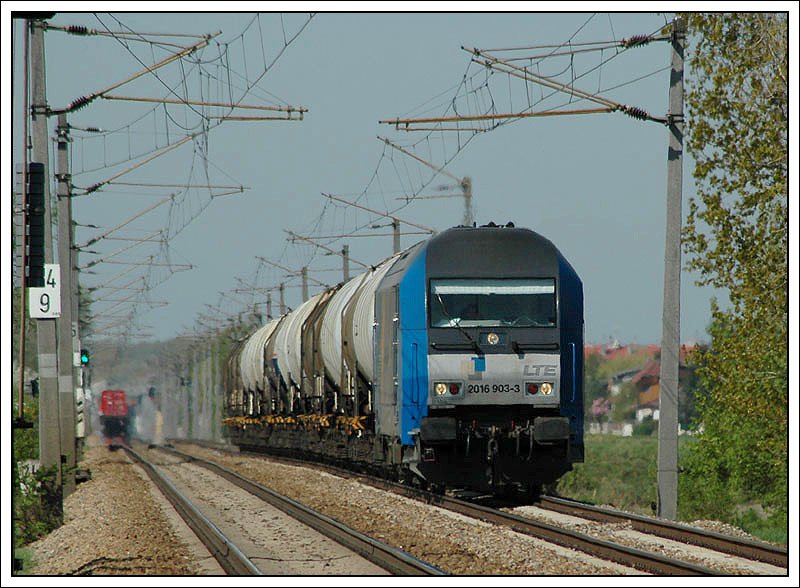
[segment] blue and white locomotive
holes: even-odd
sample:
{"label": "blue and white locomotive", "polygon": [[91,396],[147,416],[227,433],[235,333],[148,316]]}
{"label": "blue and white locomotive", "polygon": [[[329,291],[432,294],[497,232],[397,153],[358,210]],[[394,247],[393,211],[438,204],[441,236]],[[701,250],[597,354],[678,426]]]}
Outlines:
{"label": "blue and white locomotive", "polygon": [[347,282],[311,298],[291,312],[262,326],[231,354],[225,376],[226,404],[225,434],[236,444],[247,449],[265,448],[315,459],[351,463],[392,477],[435,488],[458,487],[500,492],[512,489],[535,492],[570,470],[573,463],[583,461],[583,285],[572,267],[551,242],[533,231],[509,226],[455,227],[417,244]]}

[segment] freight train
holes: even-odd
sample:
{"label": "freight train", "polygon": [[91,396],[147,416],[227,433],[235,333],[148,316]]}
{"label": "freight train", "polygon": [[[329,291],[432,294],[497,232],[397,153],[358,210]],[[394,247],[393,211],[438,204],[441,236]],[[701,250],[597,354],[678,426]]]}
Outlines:
{"label": "freight train", "polygon": [[479,227],[455,227],[422,241],[350,280],[313,296],[294,310],[267,323],[241,342],[230,354],[224,372],[225,405],[224,434],[239,447],[355,466],[383,476],[439,491],[449,487],[501,493],[509,491],[535,493],[555,481],[583,459],[583,284],[569,262],[549,240],[531,230],[492,223]]}
{"label": "freight train", "polygon": [[100,398],[100,403],[98,407],[102,437],[109,449],[114,450],[129,443],[130,414],[127,395],[124,390],[102,390]]}

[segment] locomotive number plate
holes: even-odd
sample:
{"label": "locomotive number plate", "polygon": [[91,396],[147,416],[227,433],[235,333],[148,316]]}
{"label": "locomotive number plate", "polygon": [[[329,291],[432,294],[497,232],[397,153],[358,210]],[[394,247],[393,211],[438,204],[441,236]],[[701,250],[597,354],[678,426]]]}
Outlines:
{"label": "locomotive number plate", "polygon": [[467,393],[478,394],[516,394],[521,393],[522,389],[520,383],[514,384],[493,383],[491,384],[467,384]]}

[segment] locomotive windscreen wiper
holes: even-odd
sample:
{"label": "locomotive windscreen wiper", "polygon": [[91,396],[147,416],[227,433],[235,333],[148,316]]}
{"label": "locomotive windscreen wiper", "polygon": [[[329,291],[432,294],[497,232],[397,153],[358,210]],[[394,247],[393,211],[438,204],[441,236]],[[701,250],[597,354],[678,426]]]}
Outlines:
{"label": "locomotive windscreen wiper", "polygon": [[461,319],[453,319],[450,315],[439,293],[435,293],[435,296],[438,301],[442,311],[446,319],[461,332],[470,343],[472,347],[479,355],[483,355],[484,353],[482,349],[475,339],[466,331],[460,326]]}

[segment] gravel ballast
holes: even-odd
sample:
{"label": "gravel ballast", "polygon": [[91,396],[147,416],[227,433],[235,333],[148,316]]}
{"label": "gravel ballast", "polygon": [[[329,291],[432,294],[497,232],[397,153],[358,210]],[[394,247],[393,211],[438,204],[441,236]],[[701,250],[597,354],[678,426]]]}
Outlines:
{"label": "gravel ballast", "polygon": [[45,537],[29,545],[33,553],[34,567],[29,571],[33,575],[195,575],[206,573],[201,557],[194,553],[191,544],[176,520],[177,516],[162,498],[141,469],[130,462],[122,451],[111,451],[91,436],[81,466],[91,471],[91,479],[78,485],[75,491],[64,500],[64,524]]}
{"label": "gravel ballast", "polygon": [[[416,557],[454,575],[567,576],[608,576],[641,575],[641,571],[605,561],[588,555],[368,486],[354,479],[343,478],[330,473],[253,456],[228,453],[187,444],[176,444],[176,448],[214,461],[372,537],[409,552]],[[30,546],[34,559],[33,575],[204,575],[221,573],[215,562],[192,535],[139,467],[131,463],[122,451],[111,452],[91,438],[81,467],[91,470],[92,480],[79,484],[75,492],[64,501],[65,525]],[[729,574],[771,574],[764,567],[749,569],[742,562],[728,562],[721,567]],[[596,530],[618,540],[629,531],[612,527]],[[628,536],[626,543],[649,540]]]}

